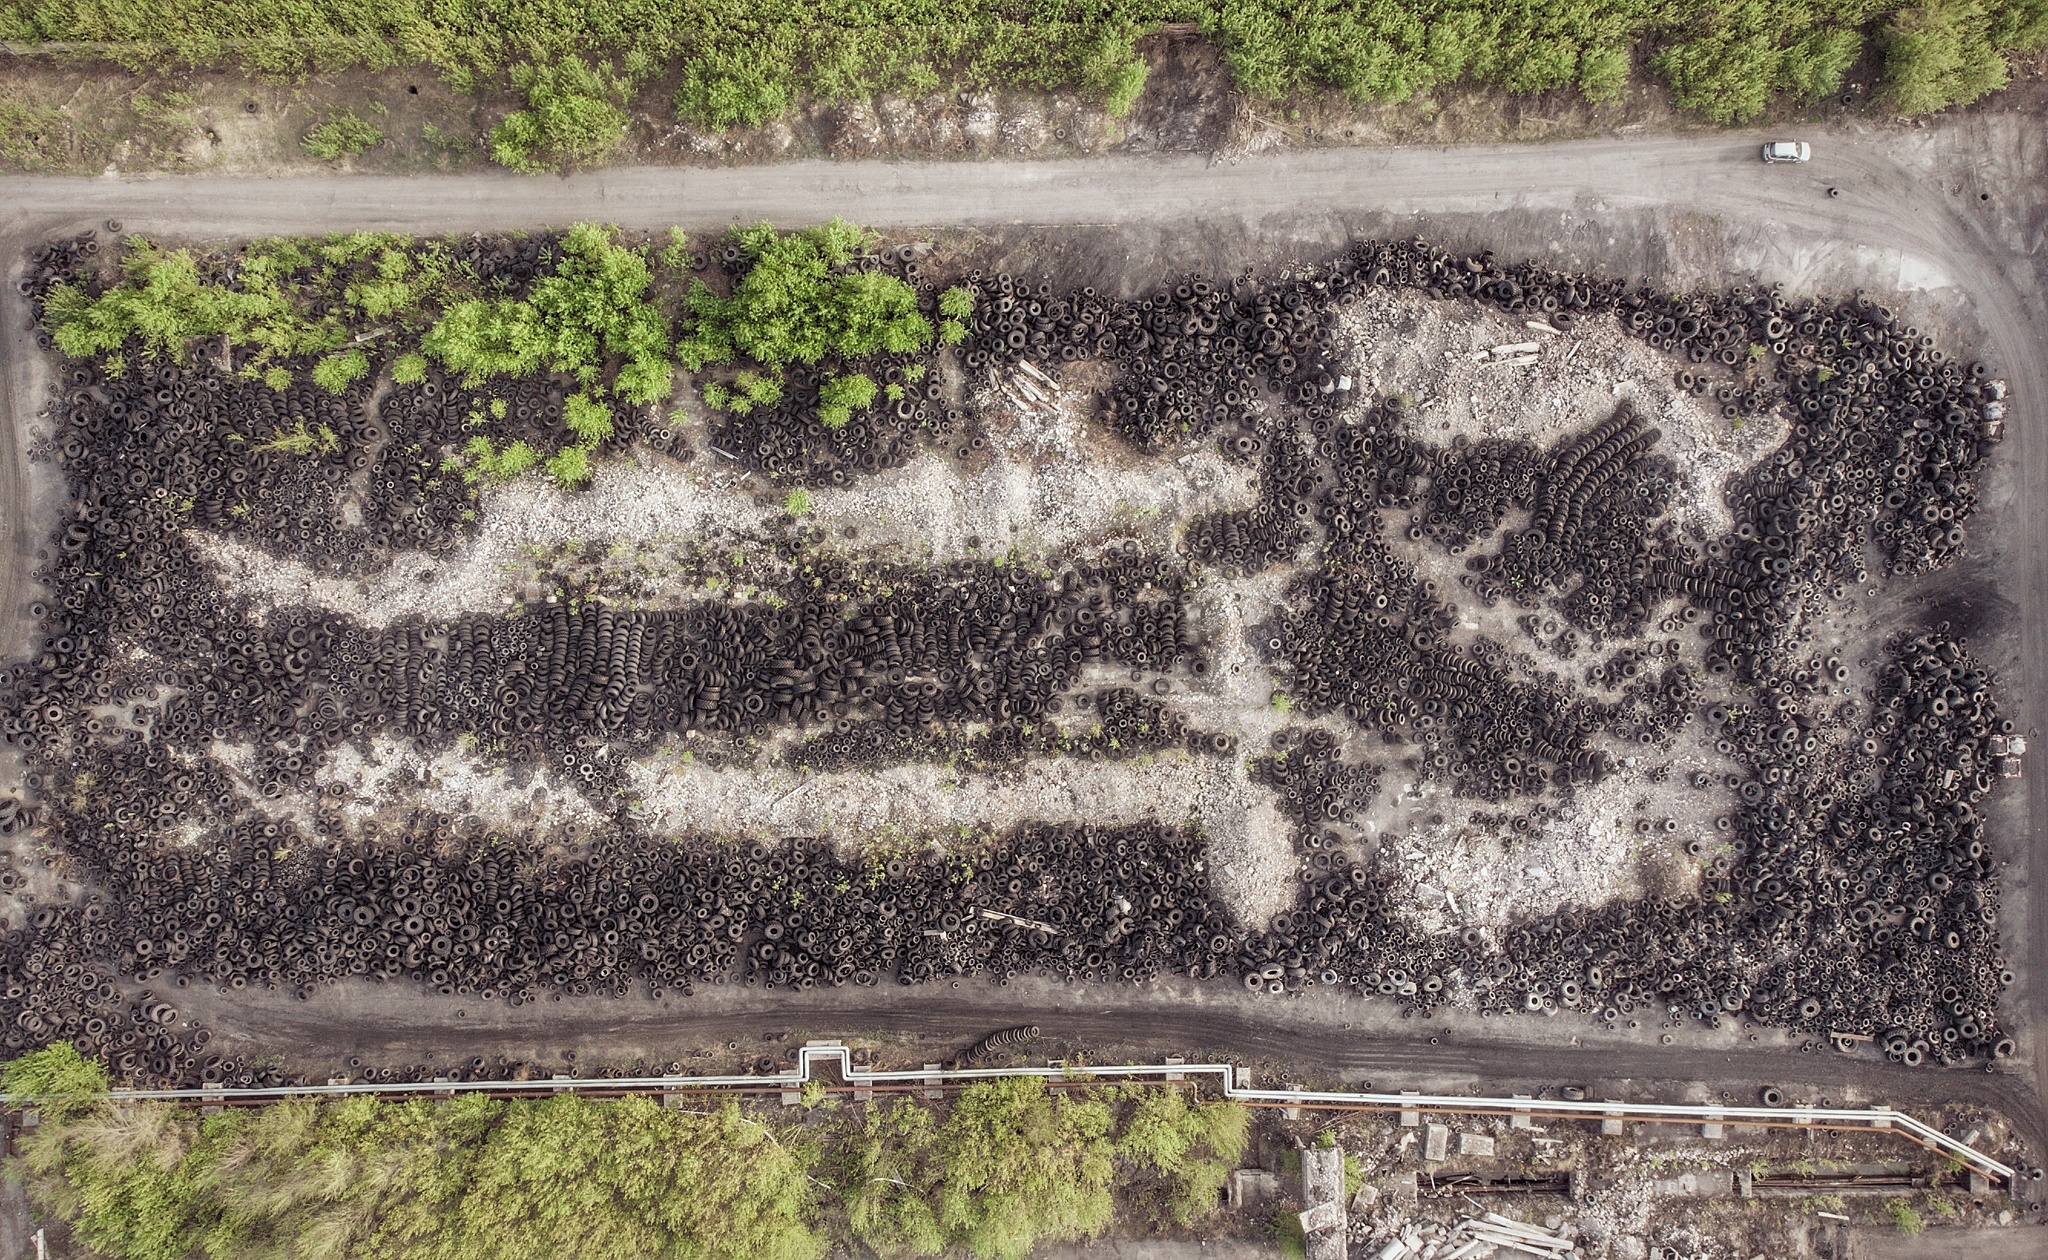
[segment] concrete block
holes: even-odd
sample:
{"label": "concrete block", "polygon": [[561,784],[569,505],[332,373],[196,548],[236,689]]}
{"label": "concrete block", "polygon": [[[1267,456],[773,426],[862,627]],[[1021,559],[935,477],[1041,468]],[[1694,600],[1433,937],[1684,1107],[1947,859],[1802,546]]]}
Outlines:
{"label": "concrete block", "polygon": [[1688,1170],[1669,1178],[1655,1180],[1651,1184],[1652,1193],[1662,1197],[1693,1198],[1720,1198],[1733,1197],[1736,1192],[1735,1176],[1732,1170],[1708,1170]]}
{"label": "concrete block", "polygon": [[1302,1151],[1301,1156],[1303,1181],[1302,1202],[1310,1206],[1326,1202],[1343,1203],[1344,1174],[1343,1151],[1337,1147],[1312,1147]]}
{"label": "concrete block", "polygon": [[[1526,1130],[1531,1128],[1533,1124],[1533,1117],[1527,1114],[1517,1113],[1512,1116],[1510,1123],[1512,1129],[1521,1130]],[[1517,1094],[1513,1096],[1518,1099],[1528,1099],[1533,1101],[1532,1096]]]}
{"label": "concrete block", "polygon": [[1600,1127],[1600,1131],[1603,1136],[1622,1136],[1625,1131],[1623,1117],[1616,1115],[1610,1115],[1602,1118]]}
{"label": "concrete block", "polygon": [[1397,1202],[1414,1203],[1418,1197],[1418,1175],[1413,1171],[1396,1172],[1386,1182],[1388,1197]]}
{"label": "concrete block", "polygon": [[943,1098],[943,1089],[935,1088],[941,1084],[942,1078],[936,1074],[942,1072],[942,1065],[938,1063],[928,1063],[924,1065],[924,1072],[935,1074],[925,1078],[925,1083],[929,1088],[922,1090],[922,1096],[928,1100],[937,1100]]}
{"label": "concrete block", "polygon": [[1308,1236],[1342,1229],[1346,1220],[1342,1204],[1337,1202],[1322,1202],[1309,1207],[1298,1214],[1298,1219],[1304,1235]]}
{"label": "concrete block", "polygon": [[[1412,1128],[1419,1127],[1421,1114],[1419,1110],[1402,1109],[1399,1114],[1399,1123],[1401,1127]],[[1406,1096],[1419,1096],[1419,1091],[1401,1091]]]}
{"label": "concrete block", "polygon": [[1432,1161],[1441,1161],[1447,1158],[1450,1132],[1446,1125],[1431,1123],[1425,1127],[1425,1144],[1424,1159]]}
{"label": "concrete block", "polygon": [[1479,1156],[1490,1157],[1495,1154],[1495,1139],[1491,1136],[1467,1132],[1462,1132],[1458,1138],[1458,1154],[1465,1156]]}
{"label": "concrete block", "polygon": [[1281,1192],[1277,1175],[1262,1169],[1238,1169],[1230,1173],[1227,1189],[1229,1207],[1235,1209],[1254,1207],[1276,1200]]}

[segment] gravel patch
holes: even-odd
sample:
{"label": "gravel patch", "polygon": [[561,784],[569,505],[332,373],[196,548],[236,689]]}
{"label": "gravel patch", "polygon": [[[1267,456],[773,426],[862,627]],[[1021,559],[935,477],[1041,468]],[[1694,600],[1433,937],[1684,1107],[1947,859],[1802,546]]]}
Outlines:
{"label": "gravel patch", "polygon": [[[1538,331],[1526,321],[1474,303],[1435,300],[1406,290],[1379,293],[1344,310],[1338,327],[1352,343],[1351,369],[1363,404],[1390,394],[1414,399],[1411,421],[1419,436],[1441,443],[1461,436],[1522,438],[1543,447],[1588,428],[1626,401],[1663,431],[1657,450],[1674,458],[1687,488],[1677,509],[1680,522],[1718,536],[1734,523],[1722,491],[1728,478],[1782,443],[1787,423],[1774,415],[1725,420],[1717,404],[1676,389],[1674,359],[1625,334],[1611,314],[1579,320],[1568,333]],[[1738,380],[1736,371],[1716,365],[1697,367],[1718,384]],[[1510,354],[1491,353],[1505,347],[1534,347]]]}

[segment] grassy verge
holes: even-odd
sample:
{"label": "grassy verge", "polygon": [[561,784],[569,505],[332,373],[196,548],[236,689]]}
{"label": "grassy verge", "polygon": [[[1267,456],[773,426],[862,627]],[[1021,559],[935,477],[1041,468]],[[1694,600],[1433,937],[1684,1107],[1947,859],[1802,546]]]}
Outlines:
{"label": "grassy verge", "polygon": [[[597,3],[593,0],[485,0],[457,7],[410,0],[367,6],[310,6],[278,0],[223,6],[191,0],[25,1],[0,13],[0,39],[105,57],[137,69],[232,65],[273,75],[342,68],[429,67],[462,91],[510,86],[518,101],[491,129],[489,150],[500,163],[524,171],[603,162],[623,141],[641,97],[660,83],[666,112],[711,127],[760,124],[789,114],[799,102],[972,87],[1081,88],[1119,115],[1136,103],[1147,74],[1136,41],[1169,22],[1198,28],[1222,47],[1237,88],[1257,99],[1335,93],[1358,101],[1399,102],[1439,88],[1486,86],[1524,97],[1567,89],[1597,103],[1618,98],[1640,71],[1667,83],[1680,107],[1718,124],[1752,120],[1779,98],[1826,99],[1866,52],[1882,61],[1881,107],[1918,114],[1977,99],[2007,82],[2009,57],[2048,46],[2048,0],[1564,0],[1549,4],[1438,0],[1303,5],[1286,0],[798,0]],[[324,122],[314,152],[342,154],[368,134]],[[2,114],[12,148],[34,144],[48,122]]]}

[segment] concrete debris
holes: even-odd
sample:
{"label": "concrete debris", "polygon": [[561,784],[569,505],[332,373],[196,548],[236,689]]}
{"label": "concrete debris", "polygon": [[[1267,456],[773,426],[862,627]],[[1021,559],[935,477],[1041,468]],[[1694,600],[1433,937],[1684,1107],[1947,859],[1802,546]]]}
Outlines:
{"label": "concrete debris", "polygon": [[1555,1232],[1513,1220],[1491,1211],[1480,1216],[1465,1218],[1446,1232],[1439,1228],[1422,1231],[1410,1225],[1372,1254],[1375,1260],[1485,1260],[1489,1257],[1531,1256],[1556,1258],[1573,1252],[1577,1247],[1576,1231],[1568,1225]]}
{"label": "concrete debris", "polygon": [[1448,1126],[1432,1123],[1425,1127],[1426,1140],[1424,1158],[1430,1161],[1441,1161],[1447,1158],[1448,1153],[1449,1131]]}
{"label": "concrete debris", "polygon": [[1234,1170],[1229,1177],[1227,1191],[1229,1208],[1236,1210],[1271,1202],[1279,1197],[1280,1189],[1278,1178],[1274,1173],[1261,1169],[1251,1168]]}

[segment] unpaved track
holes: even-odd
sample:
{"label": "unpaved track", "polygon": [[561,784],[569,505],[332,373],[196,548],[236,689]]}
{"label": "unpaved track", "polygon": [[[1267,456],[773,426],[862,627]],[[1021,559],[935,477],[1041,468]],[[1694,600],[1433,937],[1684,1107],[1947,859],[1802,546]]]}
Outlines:
{"label": "unpaved track", "polygon": [[[1968,294],[1983,353],[2010,380],[2016,404],[2000,459],[2010,469],[2011,501],[1973,526],[1973,548],[1992,555],[2005,597],[2017,605],[2020,676],[2006,685],[2024,729],[2039,727],[2048,679],[2048,439],[2040,432],[2039,401],[2048,396],[2048,318],[2043,318],[2044,146],[2038,119],[1984,114],[1913,132],[1810,134],[1816,158],[1806,167],[1766,167],[1756,160],[1757,135],[1612,139],[1529,147],[1315,151],[1213,165],[1201,158],[962,164],[802,163],[753,168],[616,170],[559,179],[526,177],[98,180],[19,178],[0,183],[0,254],[11,274],[34,241],[117,217],[132,231],[190,238],[374,228],[420,233],[523,228],[597,218],[635,229],[759,219],[795,226],[839,215],[880,227],[1113,224],[1156,229],[1208,221],[1251,229],[1377,214],[1462,223],[1477,238],[1486,216],[1570,215],[1580,223],[1628,220],[1709,224],[1716,239],[1744,241],[1742,258],[1761,278],[1794,284],[1857,270],[1876,288],[1951,287]],[[2022,976],[2007,1005],[2028,1065],[1998,1076],[1853,1070],[1894,1082],[1897,1099],[1995,1095],[2037,1141],[2048,1145],[2048,1057],[2039,1041],[2048,979],[2048,902],[2032,888],[2048,812],[2048,774],[2036,767],[2010,811],[2007,943]],[[0,574],[0,645],[22,642],[27,562],[50,522],[29,520],[20,429],[44,402],[22,298],[8,285],[0,347],[0,503],[0,557],[18,558]],[[1210,1020],[1188,1028],[1165,1011],[1118,1017],[1114,990],[1103,990],[1102,1030],[1169,1041],[1178,1035],[1327,1064],[1405,1062],[1424,1072],[1448,1056],[1421,1040],[1363,1045],[1355,1035],[1297,1029],[1277,1009],[1270,1025]],[[851,1026],[970,1033],[1028,1013],[990,1009],[930,992],[827,1018]],[[1641,1078],[1755,1080],[1764,1064],[1745,1057],[1632,1052],[1606,1073]],[[1503,1021],[1500,1036],[1467,1050],[1475,1074],[1517,1076],[1516,1061],[1552,1059],[1564,1030]],[[1656,257],[1663,282],[1711,283],[1715,257],[1689,257],[1682,232],[1671,232]],[[706,1027],[824,1022],[765,1003],[759,1012],[705,1015]],[[251,1034],[321,1033],[259,1003],[246,1009]],[[457,1026],[427,1017],[417,1031],[433,1039]]]}

